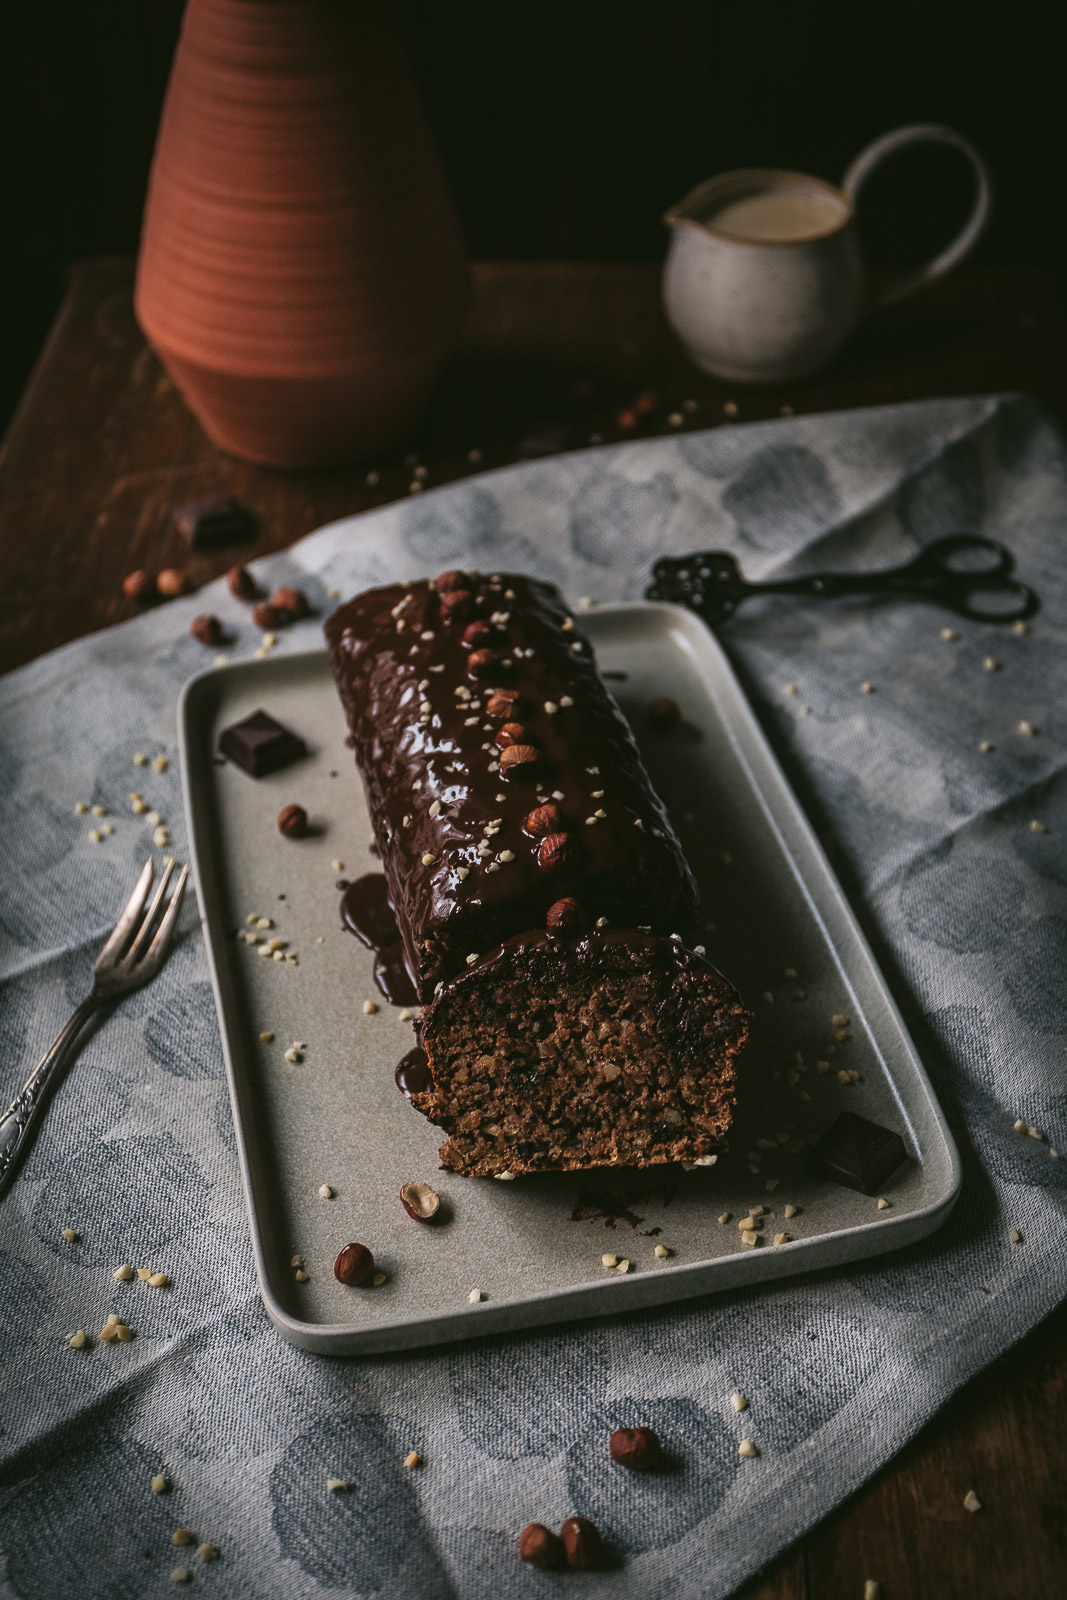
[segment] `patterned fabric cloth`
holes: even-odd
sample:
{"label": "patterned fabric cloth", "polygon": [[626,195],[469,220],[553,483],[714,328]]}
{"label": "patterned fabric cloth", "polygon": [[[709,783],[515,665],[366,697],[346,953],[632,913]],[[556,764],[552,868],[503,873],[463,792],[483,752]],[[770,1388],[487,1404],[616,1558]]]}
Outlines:
{"label": "patterned fabric cloth", "polygon": [[[746,605],[723,636],[828,847],[917,1041],[964,1158],[963,1195],[949,1223],[923,1244],[857,1267],[625,1317],[370,1361],[330,1361],[289,1348],[271,1328],[257,1298],[213,1002],[193,908],[161,978],[123,1002],[86,1043],[0,1216],[0,1593],[25,1600],[162,1595],[180,1561],[206,1594],[304,1600],[331,1594],[438,1600],[556,1593],[560,1582],[518,1562],[516,1533],[529,1518],[593,1517],[618,1556],[595,1590],[645,1600],[725,1596],[900,1449],[953,1390],[1057,1304],[1067,1262],[1067,1103],[1063,1075],[1067,998],[1067,561],[1067,462],[1058,436],[1030,402],[983,397],[736,427],[598,449],[487,474],[324,529],[256,569],[267,583],[300,582],[322,611],[331,587],[343,592],[457,565],[526,569],[602,601],[639,596],[657,554],[725,546],[753,577],[894,564],[946,531],[982,531],[1007,541],[1044,604],[1029,635],[956,620],[922,604],[764,600]],[[173,714],[178,687],[206,659],[187,626],[205,608],[238,623],[251,650],[247,611],[221,585],[51,654],[0,685],[0,1100],[5,1102],[86,989],[91,961],[144,859],[144,832],[123,819],[104,845],[91,845],[79,799],[127,818],[133,749],[172,760],[140,782],[184,850]],[[134,1342],[77,1352],[66,1339],[124,1306],[110,1272],[123,1260],[165,1265],[175,1289],[137,1296]],[[605,1431],[636,1418],[661,1430],[683,1463],[667,1476],[623,1474],[605,1461]],[[222,1551],[210,1568],[170,1544],[178,1524]],[[854,686],[867,677],[879,686],[877,736],[868,734]],[[315,646],[317,621],[286,632],[280,650]],[[781,686],[794,678],[817,713],[803,721]],[[324,1492],[329,1472],[349,1479],[349,1495]],[[752,1401],[743,1420],[728,1405],[736,1388]],[[759,1442],[758,1460],[738,1457],[743,1433]],[[149,1492],[157,1471],[173,1480],[170,1495]],[[427,1460],[418,1474],[402,1466],[411,1447]],[[1012,1131],[1019,1117],[1045,1138]]]}

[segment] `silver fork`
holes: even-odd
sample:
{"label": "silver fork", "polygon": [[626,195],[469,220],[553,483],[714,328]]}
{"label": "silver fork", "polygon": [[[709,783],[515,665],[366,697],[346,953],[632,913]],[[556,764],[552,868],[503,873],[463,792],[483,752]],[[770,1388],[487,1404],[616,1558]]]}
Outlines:
{"label": "silver fork", "polygon": [[121,995],[143,985],[156,974],[166,955],[181,905],[188,876],[188,866],[182,867],[168,902],[160,914],[176,863],[169,859],[146,911],[145,906],[154,876],[153,862],[147,861],[116,926],[94,961],[92,990],[65,1025],[0,1120],[0,1196],[7,1190],[14,1176],[18,1162],[47,1103],[50,1088],[73,1053],[84,1024],[98,1008]]}

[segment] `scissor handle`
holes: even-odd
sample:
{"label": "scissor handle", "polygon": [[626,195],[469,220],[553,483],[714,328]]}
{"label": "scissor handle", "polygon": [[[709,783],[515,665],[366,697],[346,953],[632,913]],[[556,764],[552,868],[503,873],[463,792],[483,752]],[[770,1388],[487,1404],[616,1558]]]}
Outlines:
{"label": "scissor handle", "polygon": [[[899,570],[900,575],[931,577],[939,576],[966,582],[977,579],[989,580],[1007,578],[1014,571],[1014,558],[1011,552],[998,542],[983,536],[967,534],[954,534],[941,537],[925,547],[915,559]],[[953,557],[971,553],[991,553],[997,558],[993,564],[970,570],[952,565]]]}

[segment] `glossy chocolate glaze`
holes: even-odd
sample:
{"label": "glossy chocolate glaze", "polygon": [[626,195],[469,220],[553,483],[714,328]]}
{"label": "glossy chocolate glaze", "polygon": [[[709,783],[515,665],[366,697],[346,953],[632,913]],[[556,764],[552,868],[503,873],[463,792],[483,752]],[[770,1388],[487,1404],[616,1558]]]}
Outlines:
{"label": "glossy chocolate glaze", "polygon": [[[369,591],[335,611],[325,626],[332,667],[345,710],[407,959],[423,998],[477,955],[524,928],[543,926],[548,907],[565,895],[578,898],[591,922],[649,926],[659,933],[690,933],[697,902],[695,883],[623,718],[597,672],[590,648],[554,586],[517,575],[447,574],[434,584],[424,581]],[[569,846],[563,865],[547,871],[523,822],[534,807],[553,801]],[[497,736],[506,723],[522,727],[521,744],[535,755],[503,774]],[[511,710],[490,714],[488,704],[496,690],[519,695]]]}
{"label": "glossy chocolate glaze", "polygon": [[389,1003],[402,1006],[417,1005],[419,998],[408,967],[384,873],[372,873],[344,885],[341,903],[342,925],[375,952],[374,977],[380,991]]}
{"label": "glossy chocolate glaze", "polygon": [[408,1099],[429,1089],[433,1085],[426,1052],[417,1045],[409,1051],[397,1065],[394,1075],[397,1086]]}

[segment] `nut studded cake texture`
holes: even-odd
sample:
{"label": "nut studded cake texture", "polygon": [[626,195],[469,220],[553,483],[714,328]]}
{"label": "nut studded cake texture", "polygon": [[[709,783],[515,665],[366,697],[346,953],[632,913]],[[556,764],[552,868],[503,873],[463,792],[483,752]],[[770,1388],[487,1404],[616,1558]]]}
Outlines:
{"label": "nut studded cake texture", "polygon": [[436,579],[372,590],[339,608],[325,624],[332,668],[340,692],[409,969],[424,1001],[443,982],[516,933],[545,927],[550,906],[573,899],[585,919],[692,937],[697,900],[696,885],[624,719],[597,672],[589,644],[555,587],[523,576],[449,572]]}
{"label": "nut studded cake texture", "polygon": [[575,938],[548,932],[517,935],[445,987],[424,1016],[422,1035],[434,1084],[412,1102],[450,1135],[441,1151],[441,1166],[465,1175],[503,1178],[536,1171],[710,1160],[729,1128],[735,1096],[735,1060],[747,1037],[747,1017],[732,987],[704,958],[668,938],[605,928]]}

